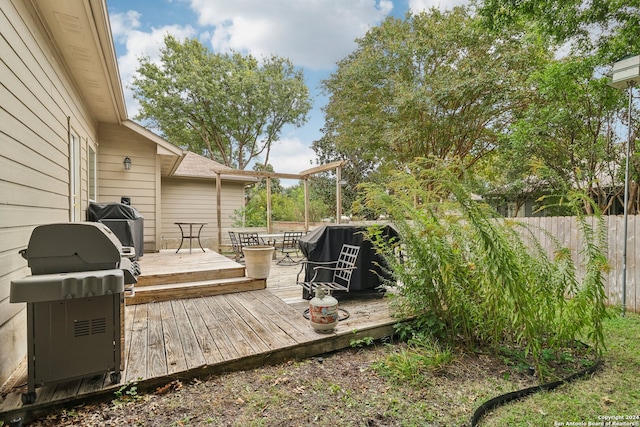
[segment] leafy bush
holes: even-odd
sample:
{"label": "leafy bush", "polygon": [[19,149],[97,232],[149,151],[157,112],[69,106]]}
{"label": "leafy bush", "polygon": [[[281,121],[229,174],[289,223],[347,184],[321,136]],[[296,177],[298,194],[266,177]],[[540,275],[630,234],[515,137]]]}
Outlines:
{"label": "leafy bush", "polygon": [[[504,345],[517,345],[533,358],[536,368],[540,366],[543,349],[558,349],[568,345],[583,334],[588,334],[597,352],[601,351],[603,343],[602,322],[606,317],[603,275],[607,265],[603,250],[603,224],[601,216],[592,227],[586,218],[578,216],[583,246],[580,254],[586,267],[586,275],[580,284],[576,277],[576,269],[566,248],[557,247],[555,259],[550,259],[541,245],[529,238],[525,240],[517,222],[499,218],[488,206],[472,199],[458,178],[460,171],[426,159],[419,159],[405,170],[397,173],[386,187],[372,185],[364,186],[365,196],[361,204],[389,216],[398,230],[402,241],[386,242],[375,228],[369,231],[369,238],[383,255],[392,274],[392,284],[399,283],[400,297],[394,300],[401,318],[414,317],[412,335],[426,333],[441,341],[472,348],[480,346],[497,349]],[[578,207],[583,201],[576,196],[573,200]]]}

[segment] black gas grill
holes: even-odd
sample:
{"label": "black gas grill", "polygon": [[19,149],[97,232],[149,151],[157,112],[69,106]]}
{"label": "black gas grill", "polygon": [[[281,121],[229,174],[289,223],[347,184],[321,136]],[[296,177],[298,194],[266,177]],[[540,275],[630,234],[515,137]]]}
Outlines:
{"label": "black gas grill", "polygon": [[117,384],[121,378],[124,331],[123,324],[124,299],[125,293],[132,293],[140,271],[133,252],[129,249],[123,249],[119,240],[110,229],[101,223],[81,222],[42,225],[33,229],[28,248],[19,252],[27,261],[33,275],[11,282],[10,303],[27,303],[28,392],[22,395],[23,404],[35,403],[36,397],[35,388],[48,384],[111,372],[110,380]]}

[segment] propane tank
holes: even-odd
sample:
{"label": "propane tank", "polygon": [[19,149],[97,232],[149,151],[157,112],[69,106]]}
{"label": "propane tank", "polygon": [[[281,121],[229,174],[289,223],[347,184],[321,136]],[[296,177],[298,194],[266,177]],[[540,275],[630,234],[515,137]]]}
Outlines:
{"label": "propane tank", "polygon": [[323,333],[331,333],[338,323],[338,301],[328,293],[327,287],[320,285],[315,288],[315,297],[310,300],[309,305],[309,314],[310,324],[316,332]]}

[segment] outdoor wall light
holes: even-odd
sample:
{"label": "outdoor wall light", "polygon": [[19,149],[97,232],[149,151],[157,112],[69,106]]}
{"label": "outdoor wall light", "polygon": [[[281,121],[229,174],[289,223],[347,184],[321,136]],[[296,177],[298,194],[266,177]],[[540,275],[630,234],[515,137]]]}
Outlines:
{"label": "outdoor wall light", "polygon": [[126,170],[130,170],[131,168],[132,162],[129,156],[125,157],[123,162],[125,171]]}

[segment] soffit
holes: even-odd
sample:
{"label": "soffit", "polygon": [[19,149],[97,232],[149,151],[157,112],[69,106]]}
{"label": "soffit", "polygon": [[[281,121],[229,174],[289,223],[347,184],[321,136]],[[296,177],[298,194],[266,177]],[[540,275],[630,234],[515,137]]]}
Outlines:
{"label": "soffit", "polygon": [[120,79],[104,0],[91,1],[81,0],[31,1],[35,9],[74,83],[92,113],[95,120],[99,122],[118,123],[126,118],[126,112]]}

